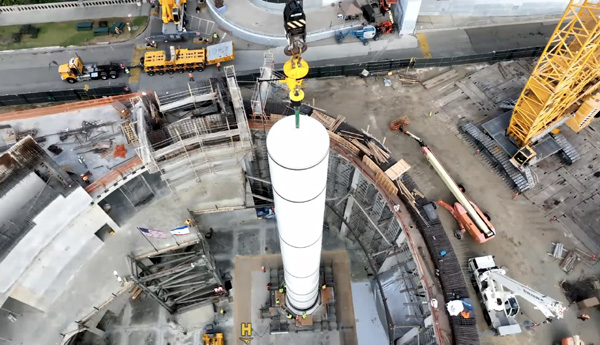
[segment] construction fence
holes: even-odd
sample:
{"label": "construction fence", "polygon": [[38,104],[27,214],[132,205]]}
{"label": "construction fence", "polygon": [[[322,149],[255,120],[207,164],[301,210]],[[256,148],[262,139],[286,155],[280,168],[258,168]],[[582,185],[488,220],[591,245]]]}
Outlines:
{"label": "construction fence", "polygon": [[0,106],[7,106],[42,103],[59,102],[82,101],[130,93],[130,89],[125,85],[119,85],[115,86],[111,86],[94,88],[71,89],[65,90],[25,93],[9,95],[0,95]]}
{"label": "construction fence", "polygon": [[[366,70],[371,73],[377,73],[403,69],[404,68],[422,68],[443,67],[468,64],[481,63],[492,63],[523,58],[538,57],[543,53],[545,46],[532,47],[513,49],[480,54],[467,55],[452,57],[428,58],[417,58],[399,59],[342,65],[335,65],[315,67],[311,66],[309,74],[307,78],[316,78],[340,76],[359,76],[362,71]],[[249,82],[253,82],[261,75],[257,72],[237,76],[238,81]]]}

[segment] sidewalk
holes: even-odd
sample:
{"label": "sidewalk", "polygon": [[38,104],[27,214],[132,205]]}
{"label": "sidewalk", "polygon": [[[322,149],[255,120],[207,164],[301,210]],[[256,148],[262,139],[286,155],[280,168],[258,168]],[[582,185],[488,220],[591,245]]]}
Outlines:
{"label": "sidewalk", "polygon": [[506,16],[502,17],[498,16],[493,17],[489,16],[462,16],[442,15],[432,16],[420,15],[417,20],[416,32],[422,32],[439,31],[451,29],[460,29],[497,26],[533,23],[549,22],[555,25],[560,19],[563,14],[555,15],[531,16]]}

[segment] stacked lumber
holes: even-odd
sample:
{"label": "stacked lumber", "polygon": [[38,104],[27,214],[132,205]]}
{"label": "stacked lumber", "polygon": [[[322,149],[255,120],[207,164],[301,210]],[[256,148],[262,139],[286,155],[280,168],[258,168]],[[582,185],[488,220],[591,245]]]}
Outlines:
{"label": "stacked lumber", "polygon": [[371,140],[367,141],[367,145],[372,153],[372,154],[376,161],[380,164],[388,162],[388,161],[390,157],[389,153],[379,147],[376,143]]}
{"label": "stacked lumber", "polygon": [[366,146],[362,144],[359,140],[355,139],[352,139],[351,142],[353,144],[357,147],[365,154],[369,156],[373,155],[372,154],[371,150]]}
{"label": "stacked lumber", "polygon": [[382,187],[386,191],[392,195],[398,195],[398,189],[377,164],[366,155],[362,157],[362,162],[370,169],[375,173],[375,179],[376,183]]}
{"label": "stacked lumber", "polygon": [[341,130],[337,133],[341,136],[347,140],[351,141],[353,139],[361,140],[365,137],[363,135],[358,133]]}
{"label": "stacked lumber", "polygon": [[330,129],[333,124],[335,120],[332,118],[324,114],[317,110],[313,109],[312,115],[311,116],[317,120],[322,124],[328,129]]}
{"label": "stacked lumber", "polygon": [[393,181],[397,179],[403,175],[404,173],[410,169],[410,165],[407,163],[402,159],[401,158],[398,162],[391,167],[385,171],[386,175]]}
{"label": "stacked lumber", "polygon": [[566,257],[564,258],[560,264],[560,268],[565,272],[567,273],[571,272],[574,268],[577,262],[581,260],[578,254],[574,251],[569,251]]}
{"label": "stacked lumber", "polygon": [[351,153],[355,156],[358,156],[360,153],[360,151],[356,146],[352,145],[349,141],[338,135],[330,131],[328,131],[330,139],[331,140],[337,144],[347,149]]}
{"label": "stacked lumber", "polygon": [[141,294],[143,291],[140,287],[136,285],[131,291],[130,289],[131,295],[131,299],[134,300],[138,298]]}
{"label": "stacked lumber", "polygon": [[336,118],[328,129],[333,132],[335,132],[340,125],[344,122],[346,118],[344,116],[340,115]]}

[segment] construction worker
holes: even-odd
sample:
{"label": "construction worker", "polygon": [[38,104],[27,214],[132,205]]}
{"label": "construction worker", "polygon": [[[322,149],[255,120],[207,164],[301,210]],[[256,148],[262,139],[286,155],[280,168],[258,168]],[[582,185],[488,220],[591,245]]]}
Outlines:
{"label": "construction worker", "polygon": [[266,272],[265,266],[261,266],[261,270],[263,273],[267,273]]}
{"label": "construction worker", "polygon": [[279,289],[279,293],[284,293],[284,288],[282,287],[280,288]]}
{"label": "construction worker", "polygon": [[280,299],[278,298],[276,298],[275,303],[276,301],[276,305],[280,305]]}
{"label": "construction worker", "polygon": [[270,290],[272,285],[270,284],[272,283],[268,283],[267,286],[267,290]]}
{"label": "construction worker", "polygon": [[195,81],[194,78],[193,74],[191,71],[189,74],[188,72],[189,81],[193,81],[191,82]]}
{"label": "construction worker", "polygon": [[219,72],[221,69],[221,63],[219,62],[218,61],[216,65],[218,70]]}
{"label": "construction worker", "polygon": [[320,287],[324,290],[328,287],[326,286],[328,285],[324,284]]}
{"label": "construction worker", "polygon": [[305,319],[307,318],[307,314],[305,313],[303,313],[302,318]]}
{"label": "construction worker", "polygon": [[291,313],[287,313],[286,318],[288,319],[292,319],[292,317],[293,317]]}
{"label": "construction worker", "polygon": [[80,175],[81,179],[87,184],[91,184],[90,178],[91,174],[89,171],[85,173]]}
{"label": "construction worker", "polygon": [[189,218],[185,220],[185,225],[187,226],[191,226],[192,221],[191,218]]}
{"label": "construction worker", "polygon": [[227,312],[223,309],[220,309],[220,314],[225,315],[226,313]]}
{"label": "construction worker", "polygon": [[213,43],[216,43],[217,39],[218,41],[219,36],[216,32],[214,33],[213,34]]}
{"label": "construction worker", "polygon": [[586,320],[590,319],[590,316],[587,314],[581,314],[578,318],[582,320],[582,321],[586,321]]}

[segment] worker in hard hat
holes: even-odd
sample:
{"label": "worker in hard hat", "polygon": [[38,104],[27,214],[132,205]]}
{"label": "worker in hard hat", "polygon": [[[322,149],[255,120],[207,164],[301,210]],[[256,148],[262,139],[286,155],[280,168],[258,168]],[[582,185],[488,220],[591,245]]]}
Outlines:
{"label": "worker in hard hat", "polygon": [[305,319],[307,318],[307,314],[305,313],[303,313],[302,318]]}
{"label": "worker in hard hat", "polygon": [[292,319],[293,317],[294,316],[290,313],[287,313],[286,318],[288,319]]}
{"label": "worker in hard hat", "polygon": [[276,305],[280,305],[280,299],[278,298],[276,298],[275,303],[276,301]]}
{"label": "worker in hard hat", "polygon": [[328,287],[326,286],[328,285],[324,284],[320,287],[324,290]]}
{"label": "worker in hard hat", "polygon": [[227,312],[223,309],[220,309],[220,314],[225,315],[226,313]]}

